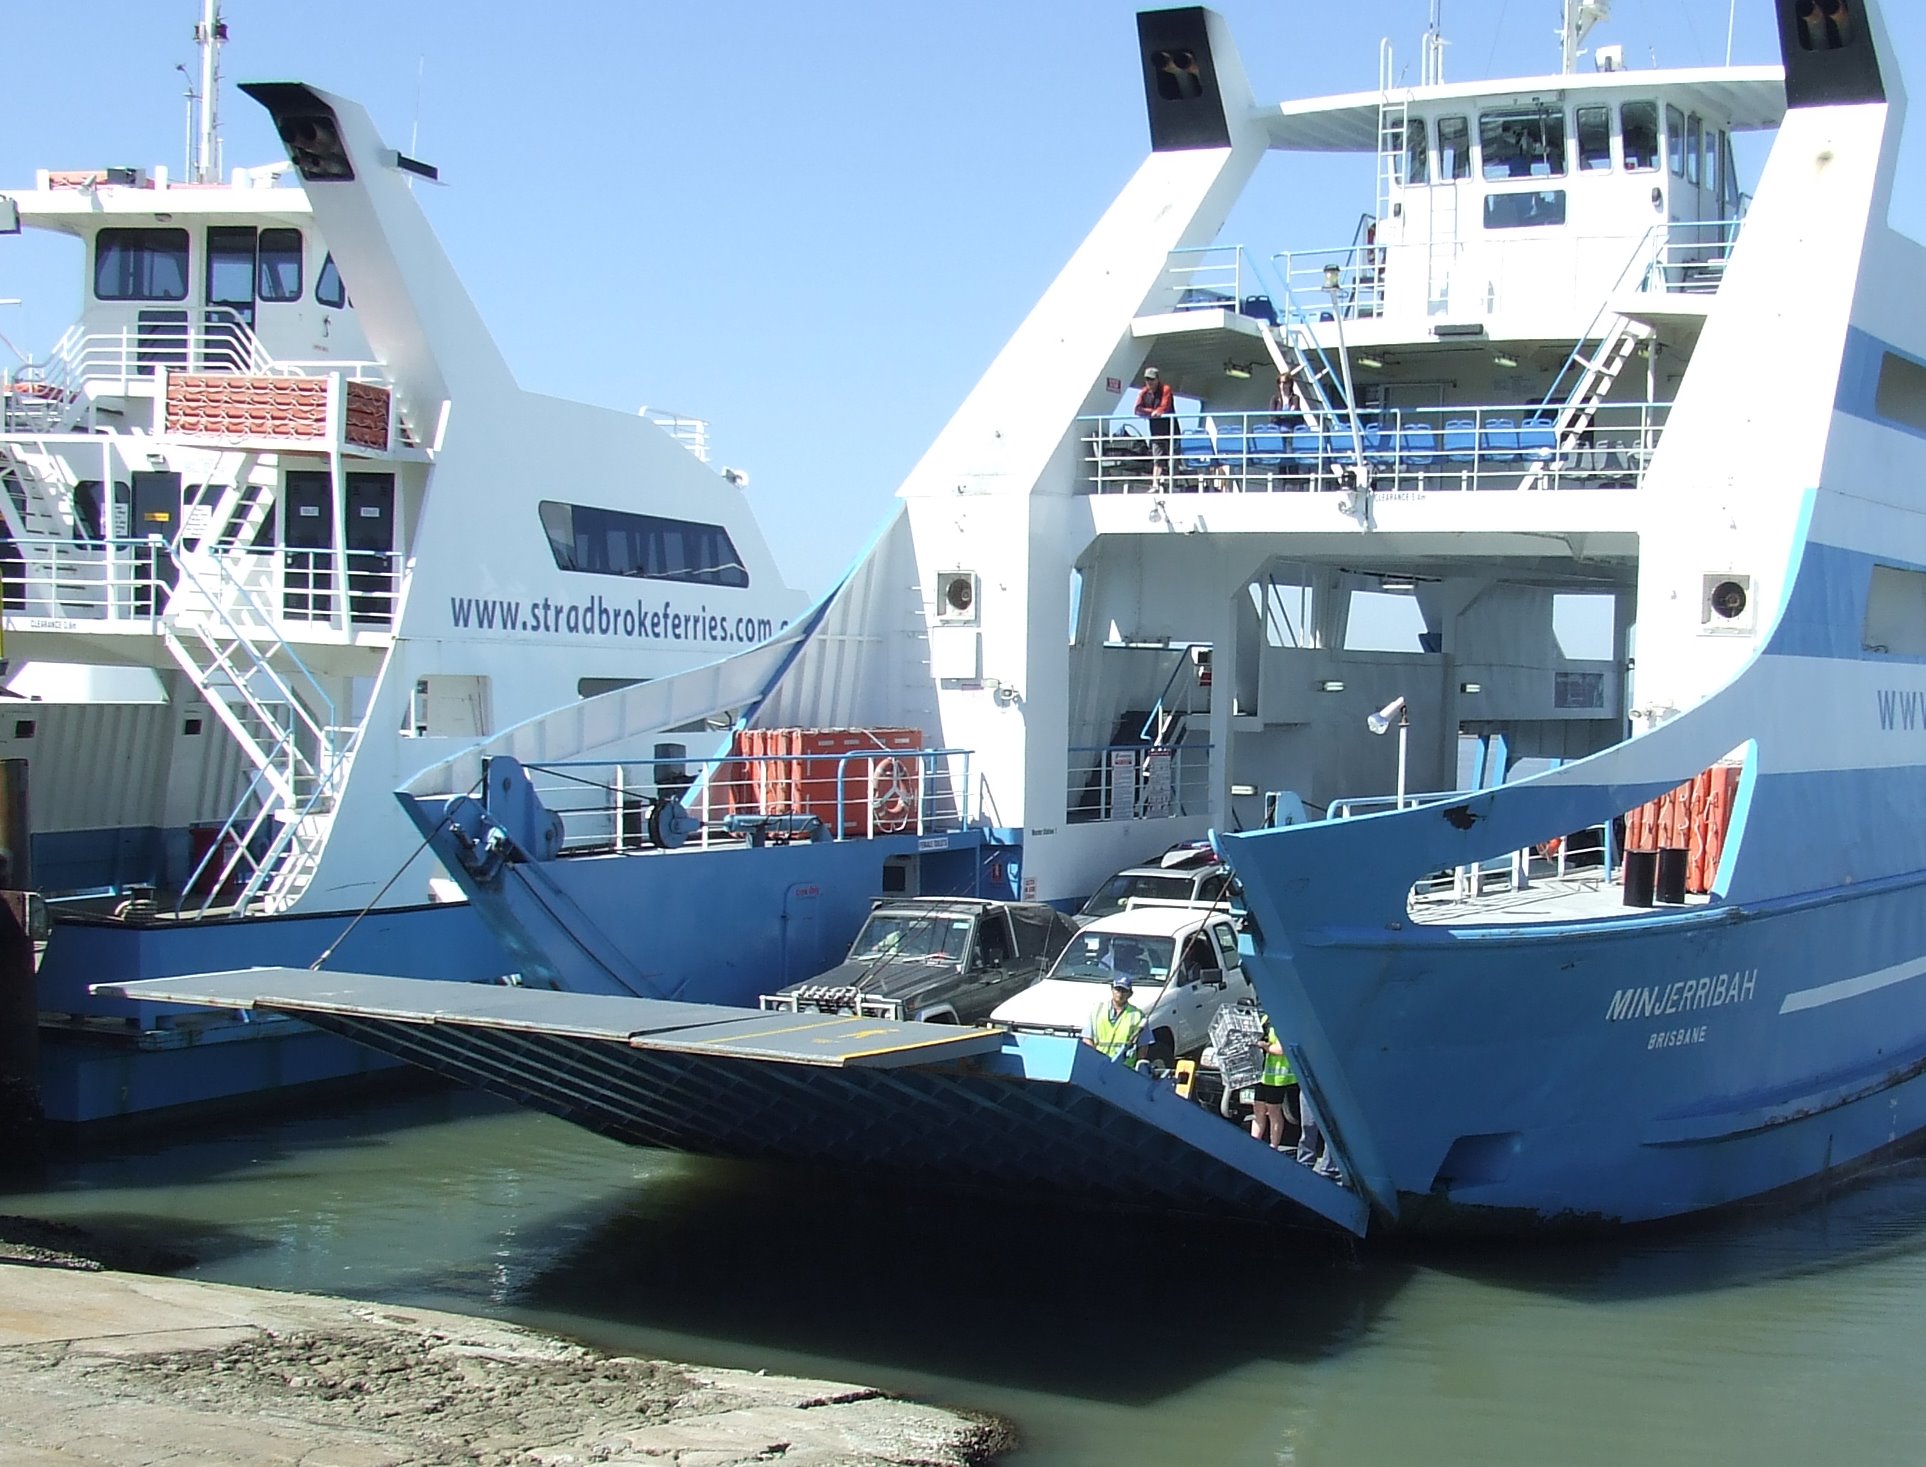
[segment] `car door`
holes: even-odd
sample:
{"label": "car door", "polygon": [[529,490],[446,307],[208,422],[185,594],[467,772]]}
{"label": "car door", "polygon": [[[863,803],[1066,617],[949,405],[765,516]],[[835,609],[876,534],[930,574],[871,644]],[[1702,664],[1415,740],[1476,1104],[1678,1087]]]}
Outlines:
{"label": "car door", "polygon": [[1227,982],[1218,1003],[1231,1002],[1256,1003],[1255,991],[1239,951],[1235,920],[1213,919],[1210,925],[1212,939],[1223,964]]}
{"label": "car door", "polygon": [[1025,965],[1021,962],[1008,911],[1000,908],[985,912],[980,916],[974,936],[964,992],[959,994],[958,1009],[964,1020],[973,1022],[986,1017],[1001,1001],[1028,986]]}
{"label": "car door", "polygon": [[1176,978],[1169,991],[1170,1026],[1180,1055],[1200,1049],[1207,1041],[1209,1022],[1220,1003],[1225,989],[1225,977],[1221,958],[1207,928],[1200,927],[1181,940]]}

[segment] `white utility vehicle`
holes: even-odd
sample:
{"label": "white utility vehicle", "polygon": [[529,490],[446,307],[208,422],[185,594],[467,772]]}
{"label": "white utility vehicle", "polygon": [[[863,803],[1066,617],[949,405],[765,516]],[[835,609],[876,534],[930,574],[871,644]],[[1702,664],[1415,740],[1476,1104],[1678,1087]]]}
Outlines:
{"label": "white utility vehicle", "polygon": [[1219,905],[1183,903],[1138,903],[1081,928],[1042,980],[996,1007],[990,1021],[1018,1031],[1078,1036],[1106,994],[1107,986],[1118,973],[1128,973],[1135,983],[1130,1000],[1145,1012],[1153,1060],[1166,1066],[1206,1046],[1211,1018],[1223,1004],[1255,1000],[1239,954],[1234,918]]}

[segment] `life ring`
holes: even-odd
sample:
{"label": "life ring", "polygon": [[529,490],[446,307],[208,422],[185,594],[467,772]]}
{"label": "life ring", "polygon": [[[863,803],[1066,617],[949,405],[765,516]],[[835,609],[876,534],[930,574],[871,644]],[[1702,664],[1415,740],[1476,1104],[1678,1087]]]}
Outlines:
{"label": "life ring", "polygon": [[871,830],[877,833],[899,833],[908,829],[915,816],[914,772],[908,760],[898,757],[881,759],[872,767],[870,784],[871,802]]}

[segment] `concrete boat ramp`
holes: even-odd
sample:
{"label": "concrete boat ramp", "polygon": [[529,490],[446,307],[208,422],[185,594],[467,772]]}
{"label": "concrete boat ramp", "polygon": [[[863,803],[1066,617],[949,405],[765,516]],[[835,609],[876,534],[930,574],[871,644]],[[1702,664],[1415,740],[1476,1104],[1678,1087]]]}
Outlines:
{"label": "concrete boat ramp", "polygon": [[1071,1039],[976,1028],[282,968],[259,969],[99,986],[100,993],[298,1018],[457,1081],[500,1095],[628,1143],[727,1157],[813,1163],[914,1182],[1031,1196],[1057,1193],[1075,1200],[1365,1233],[1370,1210],[1355,1192],[1312,1171],[1146,1074],[1121,1067]]}

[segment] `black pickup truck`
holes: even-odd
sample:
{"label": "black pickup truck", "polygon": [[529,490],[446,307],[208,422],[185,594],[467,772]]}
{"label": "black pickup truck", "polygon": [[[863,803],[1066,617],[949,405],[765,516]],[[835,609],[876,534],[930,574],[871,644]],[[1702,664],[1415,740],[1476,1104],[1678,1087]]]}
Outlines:
{"label": "black pickup truck", "polygon": [[871,1015],[879,1017],[968,1024],[983,1021],[1001,1001],[1025,989],[1043,975],[1077,930],[1069,917],[1044,904],[984,899],[931,897],[877,901],[841,965],[761,1000],[763,1008]]}

